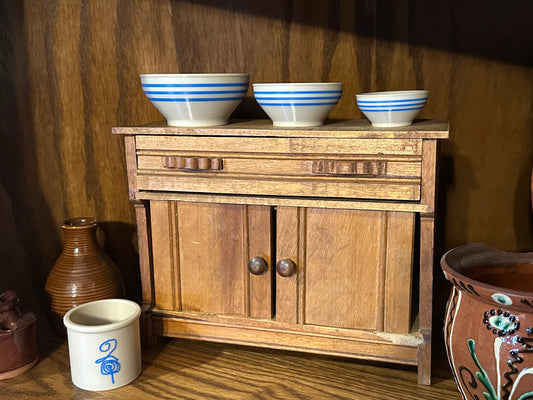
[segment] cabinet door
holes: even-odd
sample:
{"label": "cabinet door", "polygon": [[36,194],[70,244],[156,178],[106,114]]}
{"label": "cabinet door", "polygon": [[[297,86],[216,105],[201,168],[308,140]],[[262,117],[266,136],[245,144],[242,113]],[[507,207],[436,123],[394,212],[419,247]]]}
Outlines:
{"label": "cabinet door", "polygon": [[345,328],[366,329],[393,332],[408,332],[410,328],[410,312],[414,222],[414,213],[325,209],[315,208],[287,208],[279,207],[277,213],[277,260],[291,258],[297,265],[297,273],[290,277],[276,277],[277,292],[276,319],[285,322],[309,324]]}
{"label": "cabinet door", "polygon": [[[258,318],[270,318],[272,313],[271,278],[270,258],[271,250],[271,207],[224,204],[171,201],[151,201],[150,206],[152,239],[155,298],[156,307],[164,310],[191,311],[220,314],[247,316]],[[259,276],[250,274],[247,267],[249,260],[254,257],[263,257],[269,270]]]}

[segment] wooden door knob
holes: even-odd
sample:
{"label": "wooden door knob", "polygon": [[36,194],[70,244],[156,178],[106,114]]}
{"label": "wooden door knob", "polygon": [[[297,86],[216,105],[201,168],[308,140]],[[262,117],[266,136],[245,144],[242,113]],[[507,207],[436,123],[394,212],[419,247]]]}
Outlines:
{"label": "wooden door knob", "polygon": [[251,258],[248,263],[248,268],[249,272],[255,275],[260,275],[264,273],[268,270],[268,264],[264,258],[260,256],[256,256],[256,257]]}
{"label": "wooden door knob", "polygon": [[296,264],[290,259],[283,259],[279,261],[278,261],[276,265],[276,269],[279,275],[283,277],[289,277],[295,274],[297,267],[296,269]]}

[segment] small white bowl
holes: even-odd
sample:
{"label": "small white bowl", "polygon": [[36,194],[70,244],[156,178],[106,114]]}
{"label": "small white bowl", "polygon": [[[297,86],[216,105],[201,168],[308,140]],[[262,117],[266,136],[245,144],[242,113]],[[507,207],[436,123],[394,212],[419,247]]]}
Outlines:
{"label": "small white bowl", "polygon": [[356,95],[357,106],[370,121],[374,127],[398,127],[411,125],[413,120],[426,103],[429,91],[425,90],[407,90],[403,91],[386,91],[365,93]]}
{"label": "small white bowl", "polygon": [[335,107],[342,95],[343,88],[343,84],[338,82],[323,82],[319,83],[257,83],[253,84],[254,95],[258,103],[267,114],[273,122],[273,126],[284,127],[310,127],[323,125],[324,120],[330,111]]}
{"label": "small white bowl", "polygon": [[167,124],[171,126],[188,127],[201,127],[223,125],[228,123],[229,117],[244,97],[248,89],[249,75],[244,73],[222,73],[218,74],[141,74],[140,78],[145,95],[167,120]]}

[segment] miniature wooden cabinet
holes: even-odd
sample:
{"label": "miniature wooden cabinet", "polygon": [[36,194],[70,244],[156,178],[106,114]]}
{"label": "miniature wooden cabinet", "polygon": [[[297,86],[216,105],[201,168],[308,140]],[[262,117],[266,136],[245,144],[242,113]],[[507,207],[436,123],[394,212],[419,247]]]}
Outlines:
{"label": "miniature wooden cabinet", "polygon": [[343,121],[314,128],[276,129],[268,120],[234,122],[225,126],[206,128],[178,128],[159,124],[113,128],[113,133],[125,135],[125,142],[130,198],[135,203],[138,227],[144,314],[149,339],[159,335],[269,347],[417,365],[420,384],[429,384],[431,364],[431,325],[435,180],[437,141],[448,137],[448,123],[436,121],[422,121],[407,127],[388,129],[372,128],[366,120]]}

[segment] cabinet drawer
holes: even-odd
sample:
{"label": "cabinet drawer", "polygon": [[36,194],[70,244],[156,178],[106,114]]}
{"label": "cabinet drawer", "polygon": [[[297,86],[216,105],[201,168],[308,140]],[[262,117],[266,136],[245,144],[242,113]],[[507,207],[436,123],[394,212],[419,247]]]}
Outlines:
{"label": "cabinet drawer", "polygon": [[350,198],[418,201],[420,197],[422,139],[351,139],[287,138],[213,137],[199,136],[136,136],[137,171],[137,186],[139,190],[156,191],[169,191],[256,195]]}

